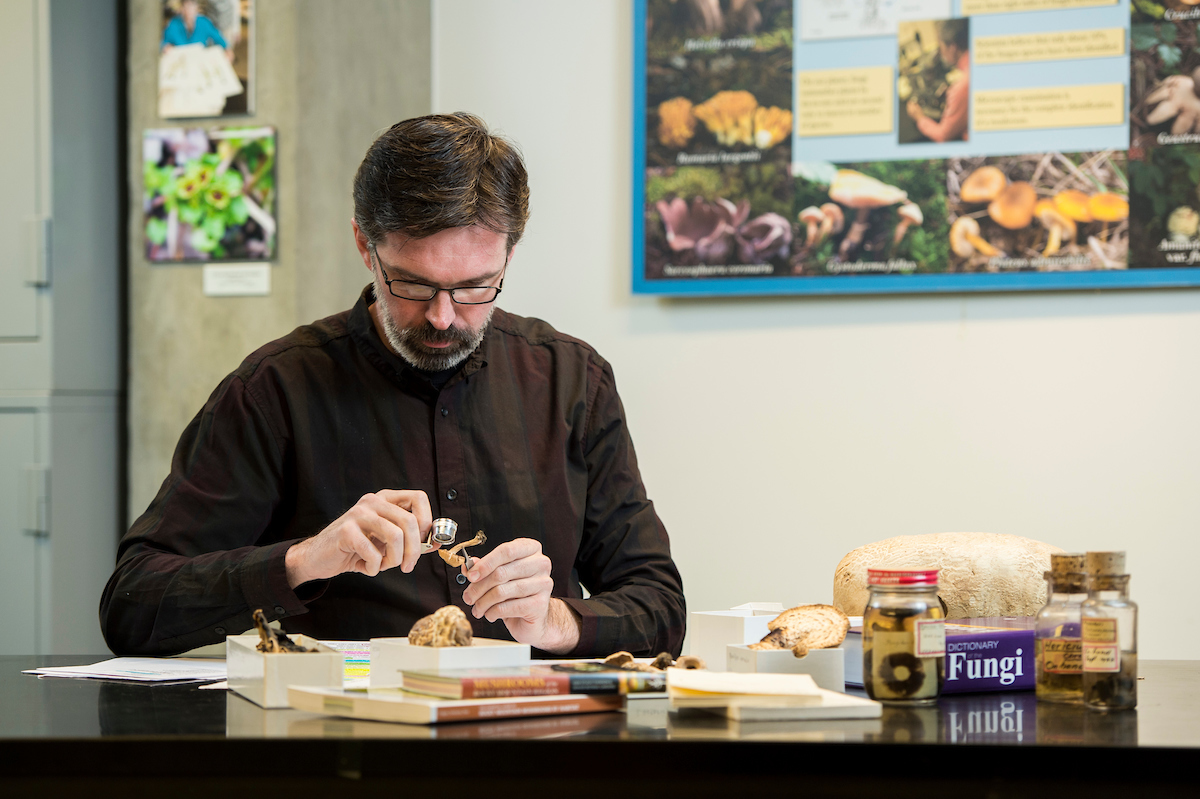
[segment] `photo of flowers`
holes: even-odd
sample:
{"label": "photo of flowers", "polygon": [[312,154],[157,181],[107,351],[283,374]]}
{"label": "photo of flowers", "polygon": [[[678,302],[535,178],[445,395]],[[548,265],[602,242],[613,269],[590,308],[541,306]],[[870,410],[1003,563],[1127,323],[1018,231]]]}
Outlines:
{"label": "photo of flowers", "polygon": [[836,164],[821,162],[805,162],[795,165],[795,248],[790,262],[792,275],[861,274],[904,274],[945,271],[948,248],[946,213],[945,160],[931,160]]}
{"label": "photo of flowers", "polygon": [[785,163],[791,158],[792,110],[792,4],[790,0],[763,0],[759,2],[675,2],[651,0],[648,10],[649,53],[647,62],[646,131],[648,167],[751,163],[769,160]]}
{"label": "photo of flowers", "polygon": [[949,159],[946,179],[950,226],[950,272],[1126,270],[1129,246],[1129,183],[1125,150],[1106,150],[1096,152],[1066,153],[1054,152],[1014,156]]}
{"label": "photo of flowers", "polygon": [[276,248],[275,129],[270,127],[212,129],[180,128],[146,130],[143,137],[144,228],[146,257],[153,262],[271,260]]}
{"label": "photo of flowers", "polygon": [[161,0],[161,35],[159,43],[158,116],[167,119],[216,117],[252,113],[254,0]]}

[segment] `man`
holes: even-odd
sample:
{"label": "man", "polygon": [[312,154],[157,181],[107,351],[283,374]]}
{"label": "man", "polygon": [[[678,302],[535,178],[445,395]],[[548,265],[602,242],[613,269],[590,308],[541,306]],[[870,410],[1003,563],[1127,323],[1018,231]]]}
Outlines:
{"label": "man", "polygon": [[[449,603],[463,608],[479,636],[514,639],[555,655],[596,656],[623,649],[644,654],[681,650],[685,611],[680,576],[671,559],[667,535],[645,494],[610,367],[589,346],[542,323],[494,308],[529,210],[526,172],[518,152],[471,115],[426,116],[396,124],[371,146],[355,177],[353,230],[358,253],[374,277],[353,309],[314,323],[260,349],[224,380],[183,434],[161,491],[119,545],[118,564],[101,600],[101,626],[113,652],[169,655],[251,628],[251,613],[259,608],[290,632],[350,640],[406,635],[415,620]],[[460,585],[458,571],[420,549],[435,516],[457,520],[460,542],[483,529],[488,541],[468,552],[477,559]]]}
{"label": "man", "polygon": [[926,115],[915,100],[910,100],[906,106],[906,112],[914,121],[920,133],[935,142],[967,140],[969,101],[969,73],[970,65],[968,20],[962,19],[941,20],[937,25],[939,44],[939,57],[945,67],[951,70],[949,77],[950,83],[945,95],[945,107],[940,120],[936,121]]}

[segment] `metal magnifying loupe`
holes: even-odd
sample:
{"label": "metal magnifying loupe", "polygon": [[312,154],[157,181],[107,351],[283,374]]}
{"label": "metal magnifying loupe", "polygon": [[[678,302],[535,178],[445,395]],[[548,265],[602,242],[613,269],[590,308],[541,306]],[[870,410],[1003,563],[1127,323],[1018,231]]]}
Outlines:
{"label": "metal magnifying loupe", "polygon": [[434,520],[428,542],[423,542],[422,551],[429,551],[436,545],[445,546],[453,543],[455,539],[458,527],[457,523],[453,520],[448,518],[439,518]]}

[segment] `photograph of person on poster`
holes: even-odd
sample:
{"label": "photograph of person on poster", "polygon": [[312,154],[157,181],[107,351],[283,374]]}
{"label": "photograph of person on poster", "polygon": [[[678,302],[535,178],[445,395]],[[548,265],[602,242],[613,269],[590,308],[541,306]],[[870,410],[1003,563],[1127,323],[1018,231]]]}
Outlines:
{"label": "photograph of person on poster", "polygon": [[[937,73],[939,79],[931,84],[925,93],[912,93],[906,99],[903,84],[900,92],[906,114],[915,127],[914,135],[907,137],[901,134],[900,143],[912,143],[922,141],[943,142],[967,140],[970,89],[969,84],[970,55],[969,50],[969,21],[965,19],[937,20],[933,25],[936,32],[936,58],[932,50],[924,56],[917,56],[915,64],[905,65],[905,37],[901,31],[901,60],[900,71],[903,81],[906,72],[920,71],[921,75],[914,75],[909,81],[923,81],[922,76],[932,72]],[[915,41],[920,45],[920,33],[916,32]]]}

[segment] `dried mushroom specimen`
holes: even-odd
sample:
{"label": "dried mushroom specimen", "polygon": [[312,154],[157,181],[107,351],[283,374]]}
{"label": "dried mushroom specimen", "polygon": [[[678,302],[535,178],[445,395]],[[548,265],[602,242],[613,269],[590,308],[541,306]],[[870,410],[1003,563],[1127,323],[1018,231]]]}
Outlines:
{"label": "dried mushroom specimen", "polygon": [[690,669],[702,669],[706,668],[705,662],[700,658],[692,656],[685,656],[676,661],[669,652],[662,652],[650,664],[637,661],[632,654],[626,651],[621,651],[611,655],[604,659],[603,663],[608,666],[630,671],[652,672],[661,671],[671,667]]}
{"label": "dried mushroom specimen", "polygon": [[768,623],[769,632],[761,641],[749,645],[749,649],[762,650],[791,649],[796,658],[804,657],[810,649],[834,648],[840,645],[849,629],[849,619],[843,612],[830,605],[814,604],[790,608]]}
{"label": "dried mushroom specimen", "polygon": [[467,560],[467,556],[457,554],[460,550],[464,550],[466,547],[486,543],[486,537],[483,531],[478,531],[473,539],[459,543],[448,550],[438,550],[439,556],[450,566],[456,568],[461,567]]}
{"label": "dried mushroom specimen", "polygon": [[266,653],[305,653],[318,651],[315,647],[311,648],[294,643],[289,636],[270,627],[262,610],[258,609],[253,612],[252,617],[261,639],[257,646],[258,651]]}
{"label": "dried mushroom specimen", "polygon": [[470,646],[473,638],[472,630],[464,612],[456,606],[450,605],[441,608],[431,615],[419,619],[413,626],[408,635],[409,645],[435,647],[458,646]]}

